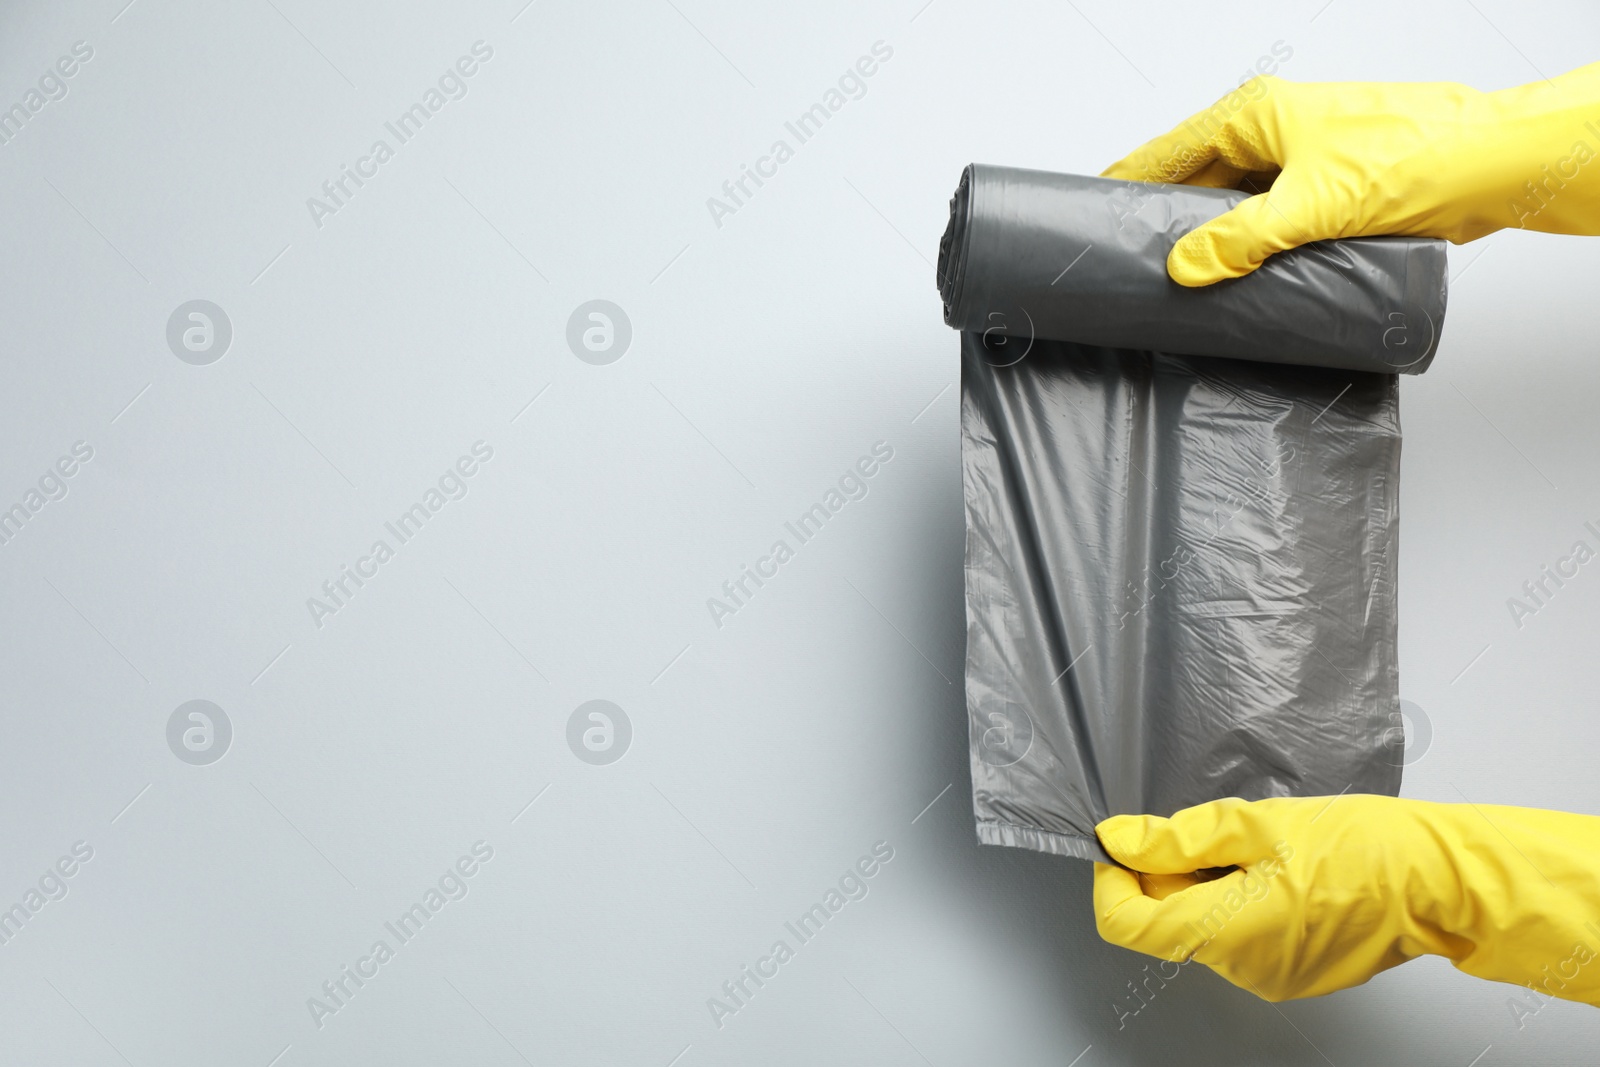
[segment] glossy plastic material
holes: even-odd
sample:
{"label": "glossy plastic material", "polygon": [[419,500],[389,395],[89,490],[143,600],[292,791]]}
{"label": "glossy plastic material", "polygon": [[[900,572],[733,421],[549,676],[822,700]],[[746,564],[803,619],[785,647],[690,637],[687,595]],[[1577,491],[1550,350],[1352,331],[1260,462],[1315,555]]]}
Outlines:
{"label": "glossy plastic material", "polygon": [[1373,238],[1318,242],[1269,259],[1253,274],[1197,290],[1184,289],[1167,276],[1167,254],[1180,237],[1249,197],[1241,191],[1116,180],[972,164],[961,177],[940,256],[939,281],[947,325],[1005,341],[1015,359],[1035,337],[1134,349],[1378,372],[1421,373],[1436,352],[1445,306],[1447,273],[1444,242],[1429,238]]}
{"label": "glossy plastic material", "polygon": [[[1179,288],[1163,274],[1171,241],[1243,194],[1133,183],[975,166],[963,177],[939,260],[947,321],[962,329],[962,452],[966,514],[967,699],[979,839],[1108,862],[1093,827],[1111,814],[1163,814],[1220,797],[1397,793],[1404,750],[1397,693],[1395,572],[1400,435],[1396,370],[1419,370],[1431,357],[1444,315],[1445,254],[1435,239],[1373,239],[1313,245],[1274,257],[1253,275],[1198,291]],[[1160,352],[1173,344],[1201,355]]]}

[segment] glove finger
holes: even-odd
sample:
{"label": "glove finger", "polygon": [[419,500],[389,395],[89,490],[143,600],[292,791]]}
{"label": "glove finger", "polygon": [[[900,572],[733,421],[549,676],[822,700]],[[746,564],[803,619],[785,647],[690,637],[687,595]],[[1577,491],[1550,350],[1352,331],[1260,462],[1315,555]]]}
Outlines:
{"label": "glove finger", "polygon": [[1246,899],[1239,891],[1246,874],[1240,870],[1215,881],[1196,883],[1160,901],[1141,892],[1139,875],[1106,865],[1096,865],[1094,899],[1098,932],[1105,941],[1145,954],[1176,961],[1185,961],[1197,953],[1224,929],[1238,909],[1231,904]]}
{"label": "glove finger", "polygon": [[1231,165],[1223,159],[1216,158],[1183,180],[1183,184],[1192,186],[1214,188],[1239,188],[1249,173],[1245,169]]}
{"label": "glove finger", "polygon": [[[1271,98],[1272,91],[1288,84],[1263,75],[1230,92],[1209,107],[1193,115],[1167,133],[1149,141],[1102,172],[1102,176],[1127,180],[1234,186],[1245,171],[1282,167],[1284,162],[1273,138],[1262,127],[1258,101]],[[1230,181],[1217,181],[1219,172],[1212,170],[1213,161],[1221,161],[1235,173]],[[1207,174],[1207,180],[1195,180],[1199,174]]]}
{"label": "glove finger", "polygon": [[1154,954],[1147,946],[1156,942],[1149,940],[1149,930],[1159,902],[1145,895],[1138,874],[1110,865],[1095,863],[1093,900],[1098,932],[1104,940],[1122,947]]}
{"label": "glove finger", "polygon": [[1217,158],[1216,148],[1197,139],[1184,125],[1171,132],[1153,139],[1104,170],[1100,176],[1114,179],[1169,183],[1183,182]]}
{"label": "glove finger", "polygon": [[1271,255],[1322,238],[1311,227],[1311,220],[1306,217],[1295,219],[1291,198],[1264,193],[1245,199],[1229,211],[1185,234],[1174,246],[1168,256],[1168,271],[1174,282],[1189,287],[1205,286],[1224,279],[1239,277],[1254,271]]}
{"label": "glove finger", "polygon": [[[1279,171],[1275,170],[1249,170],[1229,163],[1221,158],[1215,158],[1183,178],[1179,184],[1197,187],[1243,189],[1252,192],[1263,192],[1270,188]],[[1156,180],[1152,177],[1132,175],[1118,164],[1101,175],[1122,180]]]}
{"label": "glove finger", "polygon": [[1171,817],[1120,815],[1104,820],[1095,829],[1101,844],[1114,859],[1135,871],[1161,875],[1183,874],[1207,868],[1249,864],[1273,854],[1275,844],[1283,837],[1275,827],[1280,806],[1272,800],[1248,802],[1233,797],[1178,811]]}

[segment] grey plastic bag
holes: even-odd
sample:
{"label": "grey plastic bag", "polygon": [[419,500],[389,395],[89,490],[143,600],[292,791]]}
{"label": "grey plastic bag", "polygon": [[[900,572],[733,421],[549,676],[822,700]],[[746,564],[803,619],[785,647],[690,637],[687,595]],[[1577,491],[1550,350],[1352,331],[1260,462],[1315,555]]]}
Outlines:
{"label": "grey plastic bag", "polygon": [[1106,861],[1093,826],[1113,813],[1167,813],[1215,798],[1398,792],[1403,749],[1397,694],[1395,569],[1400,435],[1396,371],[1419,372],[1432,358],[1444,317],[1446,268],[1442,242],[1417,238],[1329,241],[1275,256],[1251,276],[1189,291],[1167,280],[1165,258],[1176,238],[1244,197],[1242,193],[973,166],[962,176],[938,263],[946,322],[962,331],[962,453],[966,515],[967,696],[975,812],[980,840]]}

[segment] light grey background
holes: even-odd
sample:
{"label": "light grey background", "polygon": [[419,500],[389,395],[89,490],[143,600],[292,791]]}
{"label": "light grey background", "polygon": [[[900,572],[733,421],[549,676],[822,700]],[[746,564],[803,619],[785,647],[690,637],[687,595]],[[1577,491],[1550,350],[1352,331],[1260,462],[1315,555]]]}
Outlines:
{"label": "light grey background", "polygon": [[[3,328],[0,508],[16,503],[79,440],[95,454],[0,552],[4,697],[0,909],[12,905],[79,840],[94,854],[0,951],[0,1060],[7,1064],[1040,1064],[1549,1064],[1588,1062],[1600,1033],[1592,1008],[1557,1003],[1515,1027],[1511,993],[1425,959],[1328,999],[1271,1007],[1192,967],[1118,1029],[1144,960],[1096,939],[1086,864],[975,844],[967,788],[955,336],[942,327],[931,264],[960,167],[972,160],[1090,173],[1220,95],[1281,40],[1288,79],[1450,80],[1502,87],[1591,62],[1600,18],[1578,4],[1340,0],[1247,6],[905,2],[756,5],[694,0],[323,5],[297,0],[16,3],[0,12],[0,107],[10,107],[80,40],[94,55],[0,152]],[[1509,233],[1452,252],[1452,309],[1433,371],[1403,384],[1402,693],[1427,713],[1433,739],[1408,772],[1405,795],[1600,811],[1593,641],[1600,618],[1600,561],[1518,628],[1506,602],[1600,518],[1594,292],[1600,242]],[[705,603],[880,439],[895,458],[720,629]],[[493,58],[320,229],[305,204],[480,39]],[[895,858],[720,1029],[706,1005],[879,840]],[[479,840],[494,858],[319,1029],[306,1005]],[[880,39],[894,55],[720,228],[705,204]],[[480,440],[494,457],[320,629],[307,604]],[[609,366],[580,361],[565,343],[570,313],[592,299],[613,300],[632,321],[631,347]],[[219,362],[191,366],[167,348],[168,315],[193,298],[224,308],[234,339]],[[211,765],[184,763],[167,746],[168,717],[189,700],[212,700],[232,722],[231,748]],[[633,738],[622,760],[594,766],[567,747],[568,716],[597,698],[625,709]]]}

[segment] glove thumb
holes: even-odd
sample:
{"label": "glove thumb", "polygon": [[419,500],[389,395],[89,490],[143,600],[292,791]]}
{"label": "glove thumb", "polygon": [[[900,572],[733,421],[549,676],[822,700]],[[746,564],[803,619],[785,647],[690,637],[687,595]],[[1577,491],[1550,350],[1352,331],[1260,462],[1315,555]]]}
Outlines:
{"label": "glove thumb", "polygon": [[1293,219],[1283,206],[1285,199],[1274,191],[1249,197],[1227,212],[1187,233],[1172,248],[1167,260],[1168,274],[1176,283],[1188,287],[1199,287],[1252,273],[1272,254],[1294,248],[1318,238],[1310,233],[1304,222]]}
{"label": "glove thumb", "polygon": [[[1200,871],[1206,868],[1250,864],[1274,854],[1298,808],[1295,801],[1277,798],[1254,802],[1226,798],[1175,812],[1171,817],[1120,815],[1103,820],[1096,828],[1098,838],[1109,856],[1134,871],[1157,875],[1173,875]],[[1168,895],[1171,886],[1163,886],[1162,896]]]}

